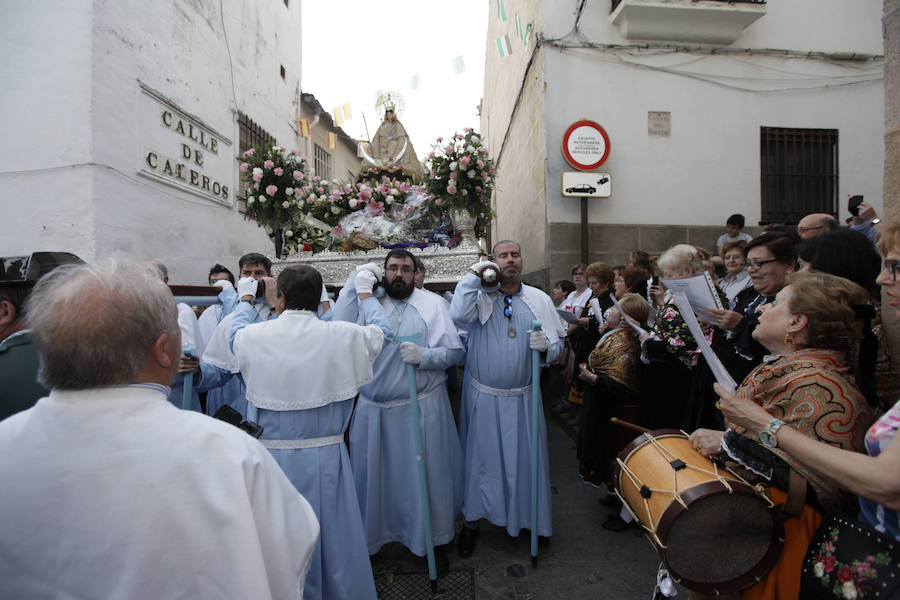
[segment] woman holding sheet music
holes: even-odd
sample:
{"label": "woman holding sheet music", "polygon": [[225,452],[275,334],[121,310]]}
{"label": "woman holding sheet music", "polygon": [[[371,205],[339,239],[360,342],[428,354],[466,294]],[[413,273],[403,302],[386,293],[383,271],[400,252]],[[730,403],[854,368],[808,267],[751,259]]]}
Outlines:
{"label": "woman holding sheet music", "polygon": [[760,362],[767,351],[751,336],[758,323],[758,307],[772,302],[779,291],[784,287],[786,275],[797,270],[795,251],[801,239],[795,231],[767,231],[752,240],[747,247],[747,269],[753,286],[744,290],[736,296],[730,310],[710,309],[719,328],[728,332],[712,346],[735,381],[740,381]]}
{"label": "woman holding sheet music", "polygon": [[859,286],[842,278],[822,273],[799,273],[789,275],[784,286],[772,301],[764,304],[753,335],[770,356],[749,374],[735,394],[739,398],[750,399],[768,412],[771,418],[762,430],[753,430],[734,424],[727,431],[697,430],[690,437],[692,444],[704,455],[720,454],[727,460],[735,461],[768,485],[773,502],[777,505],[787,500],[789,488],[798,487],[797,500],[803,500],[802,510],[785,521],[785,545],[778,562],[766,579],[743,593],[741,598],[796,598],[799,594],[801,563],[812,535],[820,523],[823,510],[834,511],[844,507],[848,499],[837,483],[778,448],[777,431],[787,426],[809,437],[848,451],[862,451],[865,432],[871,420],[868,404],[853,380],[852,364],[863,330],[864,316],[871,312],[868,293]]}

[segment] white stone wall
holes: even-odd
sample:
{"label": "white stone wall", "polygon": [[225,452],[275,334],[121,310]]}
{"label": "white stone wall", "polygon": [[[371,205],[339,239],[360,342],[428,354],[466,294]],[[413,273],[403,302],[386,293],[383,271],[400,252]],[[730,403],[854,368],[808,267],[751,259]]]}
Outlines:
{"label": "white stone wall", "polygon": [[[0,171],[5,219],[0,224],[0,255],[42,250],[69,250],[90,261],[121,253],[136,258],[157,258],[169,266],[171,283],[203,284],[210,265],[218,261],[235,270],[238,256],[249,251],[273,252],[270,240],[255,223],[245,221],[236,209],[238,136],[237,109],[243,111],[287,147],[297,146],[295,128],[300,76],[300,3],[223,1],[230,60],[218,0],[143,2],[135,0],[54,2],[50,11],[46,3],[17,2],[6,14],[0,29],[0,49],[7,63],[16,65],[19,73],[0,96],[5,135],[0,142]],[[156,109],[148,103],[141,84],[155,91],[189,118],[221,136],[218,161],[225,169],[222,183],[231,190],[227,198],[192,193],[141,174],[148,146],[166,155],[177,156],[184,141],[207,156],[200,174],[208,174],[215,157],[197,143],[171,132],[149,143],[148,127],[161,127]]]}
{"label": "white stone wall", "polygon": [[[839,0],[796,0],[766,3],[767,14],[754,23],[728,48],[753,50],[742,54],[715,53],[693,48],[671,49],[638,47],[609,22],[609,2],[587,2],[574,32],[577,2],[541,2],[537,24],[543,39],[588,40],[600,45],[631,45],[630,50],[560,49],[546,43],[541,49],[543,98],[525,98],[533,107],[542,102],[543,125],[546,152],[532,157],[535,162],[546,158],[544,185],[547,222],[579,223],[580,201],[561,197],[560,173],[571,169],[561,156],[561,138],[568,125],[585,117],[603,124],[610,136],[611,154],[601,169],[612,174],[612,198],[590,200],[590,223],[680,225],[723,225],[728,215],[741,211],[752,225],[760,219],[760,126],[839,129],[839,197],[842,207],[848,194],[862,193],[879,211],[882,207],[883,121],[882,62],[805,57],[805,53],[843,53],[847,55],[882,55],[880,0],[849,3]],[[498,71],[502,60],[492,59],[493,41],[499,24],[491,12],[482,123],[488,118],[493,152],[509,126],[510,111],[522,81],[522,70],[514,54],[508,70]],[[498,179],[497,207],[514,206],[502,179],[528,177],[524,160],[506,166]],[[648,136],[648,111],[671,112],[671,137]],[[534,111],[520,104],[515,119],[525,128]],[[533,10],[532,2],[510,3],[510,12]],[[578,239],[550,241],[555,248],[568,244],[577,249]],[[498,228],[517,215],[500,210]],[[767,50],[791,50],[787,56]]]}

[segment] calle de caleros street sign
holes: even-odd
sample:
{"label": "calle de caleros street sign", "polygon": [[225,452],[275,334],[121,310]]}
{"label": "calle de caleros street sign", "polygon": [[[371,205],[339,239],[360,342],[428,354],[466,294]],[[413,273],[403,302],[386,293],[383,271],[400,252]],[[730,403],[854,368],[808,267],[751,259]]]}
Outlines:
{"label": "calle de caleros street sign", "polygon": [[565,159],[573,168],[582,171],[591,171],[600,167],[607,160],[610,150],[610,143],[609,138],[604,128],[595,122],[588,120],[579,120],[571,125],[566,131],[562,139],[562,152]]}

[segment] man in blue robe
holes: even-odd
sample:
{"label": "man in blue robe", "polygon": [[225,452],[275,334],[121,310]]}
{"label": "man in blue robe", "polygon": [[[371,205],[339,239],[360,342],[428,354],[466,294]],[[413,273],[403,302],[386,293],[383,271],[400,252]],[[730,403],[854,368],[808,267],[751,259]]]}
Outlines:
{"label": "man in blue robe", "polygon": [[[362,388],[350,431],[350,452],[355,482],[367,535],[369,554],[375,554],[387,542],[400,542],[418,556],[426,556],[423,506],[417,474],[416,456],[406,364],[414,365],[429,503],[432,534],[440,576],[450,569],[442,547],[455,536],[455,520],[460,511],[463,491],[462,452],[447,392],[446,369],[462,361],[465,353],[454,324],[449,316],[449,304],[439,296],[415,287],[416,260],[407,250],[390,250],[385,259],[383,284],[386,292],[375,309],[359,315],[356,282],[362,271],[381,279],[381,268],[373,263],[361,266],[346,282],[334,309],[335,319],[368,324],[386,320],[394,333],[393,339],[387,338],[374,366],[374,380]],[[396,342],[415,337],[412,341]]]}
{"label": "man in blue robe", "polygon": [[353,399],[361,387],[373,380],[372,366],[390,329],[374,313],[379,307],[370,290],[359,289],[359,301],[370,325],[325,321],[316,317],[321,298],[322,278],[313,267],[297,265],[283,269],[278,278],[274,306],[279,318],[253,324],[255,289],[250,278],[238,281],[239,302],[232,315],[230,343],[246,388],[247,418],[264,428],[259,441],[270,451],[293,484],[310,503],[320,522],[321,532],[306,581],[304,599],[375,599],[376,595],[361,516],[348,454],[342,439],[353,410]]}
{"label": "man in blue robe", "polygon": [[[484,261],[475,264],[457,285],[450,309],[452,320],[468,326],[467,356],[460,416],[460,436],[465,456],[465,489],[463,505],[464,526],[458,538],[457,547],[461,557],[471,557],[478,531],[478,521],[483,518],[498,526],[505,526],[510,536],[517,536],[522,528],[531,528],[531,455],[538,452],[538,535],[548,537],[552,534],[550,487],[546,429],[542,409],[536,414],[539,434],[538,448],[531,448],[532,350],[539,350],[542,365],[554,359],[560,352],[564,333],[552,301],[545,293],[521,282],[522,260],[519,243],[504,240],[494,246],[495,263]],[[498,283],[487,287],[482,284],[481,273],[489,267],[498,273]],[[532,332],[532,320],[541,321],[544,331]]]}

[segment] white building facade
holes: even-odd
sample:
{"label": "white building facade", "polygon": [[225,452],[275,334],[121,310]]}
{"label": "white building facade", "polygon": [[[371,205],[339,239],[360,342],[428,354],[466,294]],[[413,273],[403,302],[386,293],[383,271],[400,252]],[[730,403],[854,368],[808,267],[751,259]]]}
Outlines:
{"label": "white building facade", "polygon": [[[592,1],[504,0],[505,22],[497,0],[492,0],[481,128],[498,163],[493,239],[525,239],[526,270],[541,284],[568,277],[571,265],[582,260],[581,199],[562,196],[562,173],[576,171],[564,159],[561,146],[565,129],[583,118],[600,124],[610,137],[608,160],[594,171],[610,174],[611,196],[587,200],[588,259],[622,264],[631,250],[644,249],[654,255],[679,242],[712,248],[730,213],[744,214],[751,234],[770,222],[794,223],[808,212],[830,212],[844,219],[848,194],[861,194],[881,212],[884,151],[884,99],[881,0],[792,0],[788,2],[722,2],[715,0],[598,0]],[[510,54],[501,58],[495,40],[507,36]]]}
{"label": "white building facade", "polygon": [[68,250],[88,261],[123,255],[141,259],[159,259],[169,267],[171,284],[204,284],[211,264],[218,262],[236,271],[238,257],[250,251],[273,254],[273,243],[257,223],[245,220],[240,211],[238,157],[242,149],[269,139],[296,148],[300,90],[300,0],[253,2],[218,0],[139,2],[135,0],[74,0],[65,2],[14,2],[7,5],[0,31],[0,50],[7,68],[0,105],[5,134],[0,141],[0,180],[4,218],[0,224],[0,255],[24,254],[39,250]]}

